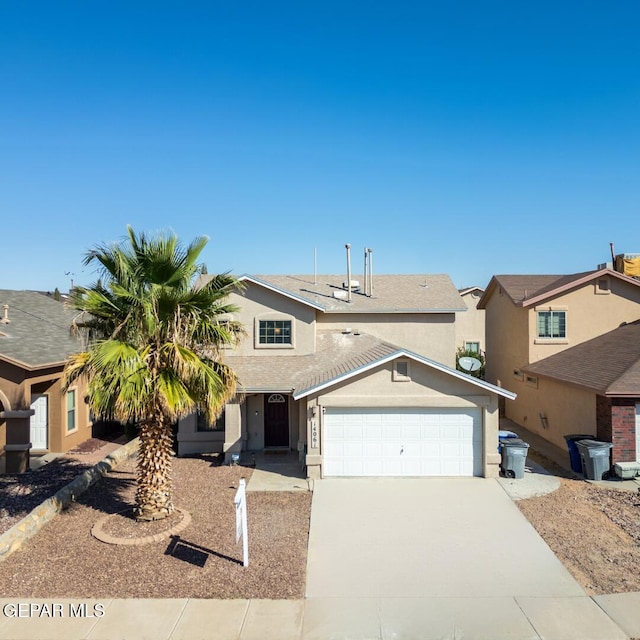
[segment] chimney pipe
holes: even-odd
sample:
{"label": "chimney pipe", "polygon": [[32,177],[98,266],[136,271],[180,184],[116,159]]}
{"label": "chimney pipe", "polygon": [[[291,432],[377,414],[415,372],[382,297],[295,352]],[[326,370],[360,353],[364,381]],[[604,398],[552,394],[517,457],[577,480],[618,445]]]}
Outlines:
{"label": "chimney pipe", "polygon": [[348,294],[347,301],[351,303],[351,258],[350,253],[351,245],[347,243],[345,245],[347,256],[347,290]]}

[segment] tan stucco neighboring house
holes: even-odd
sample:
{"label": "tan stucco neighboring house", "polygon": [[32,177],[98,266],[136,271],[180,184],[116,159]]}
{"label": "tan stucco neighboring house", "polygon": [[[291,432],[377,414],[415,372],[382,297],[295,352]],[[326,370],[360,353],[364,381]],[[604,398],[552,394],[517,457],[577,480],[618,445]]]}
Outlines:
{"label": "tan stucco neighboring house", "polygon": [[455,325],[456,333],[456,347],[468,351],[474,351],[478,353],[484,353],[485,349],[485,310],[477,308],[484,291],[483,287],[474,286],[458,290],[467,308],[467,312],[457,312]]}
{"label": "tan stucco neighboring house", "polygon": [[0,450],[6,458],[6,470],[13,473],[27,470],[30,453],[65,452],[91,437],[91,424],[88,407],[84,401],[85,390],[82,384],[76,384],[65,393],[62,389],[62,379],[65,363],[69,355],[81,349],[82,345],[71,331],[74,313],[66,309],[63,304],[38,292],[26,291],[0,290],[0,306],[2,313],[0,324]]}
{"label": "tan stucco neighboring house", "polygon": [[538,391],[543,398],[563,398],[559,406],[551,405],[559,422],[572,423],[575,407],[585,407],[589,414],[584,419],[589,433],[594,433],[599,440],[613,443],[612,462],[640,462],[640,320],[625,324],[614,330],[522,368],[524,375],[535,377],[538,381]]}
{"label": "tan stucco neighboring house", "polygon": [[[608,434],[597,418],[607,404],[611,417],[616,401],[608,394],[606,385],[593,386],[586,363],[582,383],[577,360],[583,351],[576,348],[613,331],[625,323],[632,323],[640,318],[640,281],[607,268],[570,275],[497,275],[492,278],[479,304],[486,312],[487,350],[486,379],[499,386],[506,386],[517,393],[517,399],[506,404],[503,411],[506,417],[549,440],[558,446],[566,448],[564,436],[575,433],[588,434],[604,438]],[[596,370],[601,372],[607,368],[619,371],[619,350],[610,352]],[[573,362],[573,380],[563,380],[556,368],[567,357]],[[614,437],[614,456],[629,446],[617,446]],[[635,401],[632,407],[635,422]],[[635,442],[635,423],[632,435]]]}
{"label": "tan stucco neighboring house", "polygon": [[367,287],[352,279],[350,288],[343,276],[242,276],[243,292],[232,294],[231,301],[241,309],[234,318],[244,325],[248,335],[238,348],[226,352],[225,361],[237,372],[243,391],[227,408],[216,425],[208,425],[194,415],[179,422],[178,453],[224,452],[227,458],[234,452],[270,449],[297,450],[310,477],[349,476],[497,476],[500,458],[497,453],[498,399],[513,399],[515,394],[455,370],[456,316],[467,308],[447,275],[380,275]]}

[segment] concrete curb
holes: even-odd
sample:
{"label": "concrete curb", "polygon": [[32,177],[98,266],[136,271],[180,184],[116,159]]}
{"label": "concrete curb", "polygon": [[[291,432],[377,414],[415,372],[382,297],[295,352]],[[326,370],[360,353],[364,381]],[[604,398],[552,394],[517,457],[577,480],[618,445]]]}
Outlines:
{"label": "concrete curb", "polygon": [[27,540],[36,534],[41,528],[102,477],[118,466],[121,462],[137,454],[140,439],[136,438],[114,451],[92,467],[88,469],[32,510],[29,514],[0,536],[0,562],[5,560]]}

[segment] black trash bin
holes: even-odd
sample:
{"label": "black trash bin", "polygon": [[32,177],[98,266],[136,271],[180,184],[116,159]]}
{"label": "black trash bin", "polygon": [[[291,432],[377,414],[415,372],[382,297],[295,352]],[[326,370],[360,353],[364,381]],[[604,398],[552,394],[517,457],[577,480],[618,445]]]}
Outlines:
{"label": "black trash bin", "polygon": [[590,439],[584,439],[576,442],[581,455],[585,478],[592,480],[602,480],[609,476],[610,469],[610,451],[613,447],[612,443],[598,441]]}
{"label": "black trash bin", "polygon": [[568,449],[570,460],[571,469],[575,472],[583,474],[582,460],[580,452],[577,446],[576,441],[593,438],[593,434],[569,434],[564,436]]}
{"label": "black trash bin", "polygon": [[529,444],[519,439],[507,439],[502,442],[501,459],[501,467],[503,474],[507,477],[519,479],[524,478],[526,458],[529,446]]}

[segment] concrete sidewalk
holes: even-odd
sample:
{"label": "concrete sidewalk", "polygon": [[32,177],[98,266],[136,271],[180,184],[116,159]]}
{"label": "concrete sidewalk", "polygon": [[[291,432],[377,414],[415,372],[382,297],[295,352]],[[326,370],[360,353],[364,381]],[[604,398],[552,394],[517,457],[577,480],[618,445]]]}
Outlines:
{"label": "concrete sidewalk", "polygon": [[[306,600],[203,600],[181,599],[153,600],[75,600],[51,598],[46,600],[53,617],[32,612],[31,617],[10,617],[20,604],[22,613],[29,616],[29,602],[42,607],[44,600],[0,599],[0,640],[355,640],[359,639],[392,640],[623,640],[640,635],[640,593],[597,597],[508,597],[342,598],[310,598]],[[84,614],[72,617],[73,612]]]}

